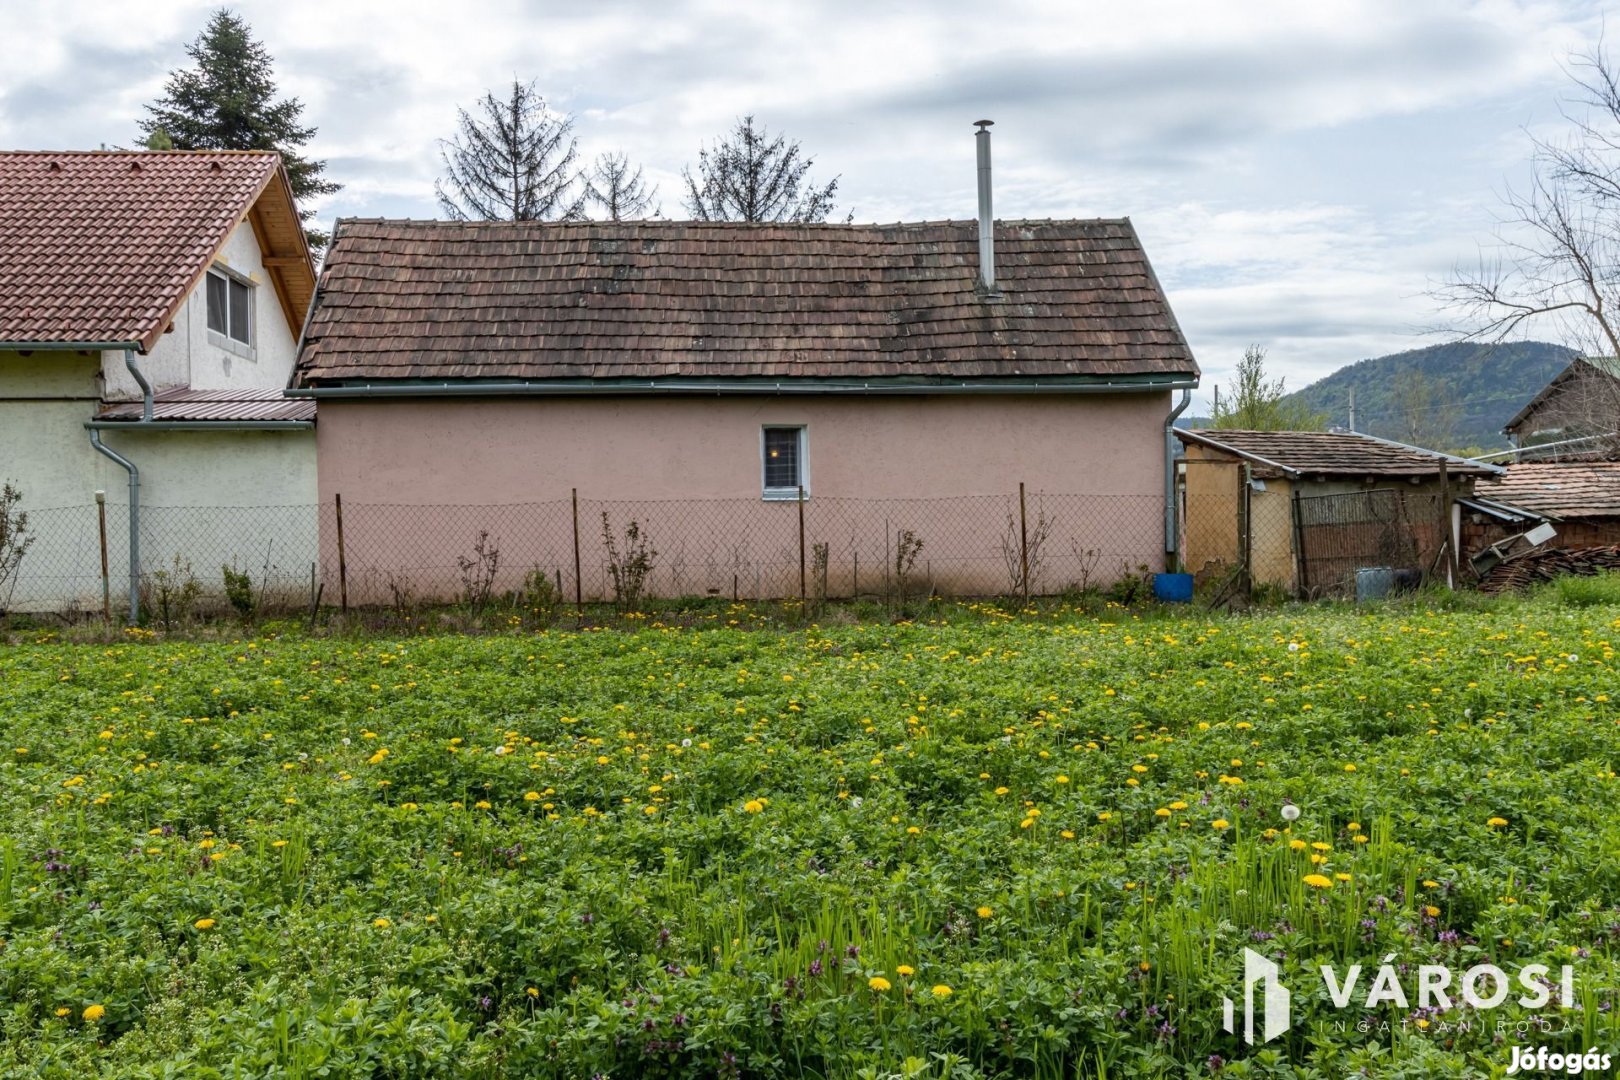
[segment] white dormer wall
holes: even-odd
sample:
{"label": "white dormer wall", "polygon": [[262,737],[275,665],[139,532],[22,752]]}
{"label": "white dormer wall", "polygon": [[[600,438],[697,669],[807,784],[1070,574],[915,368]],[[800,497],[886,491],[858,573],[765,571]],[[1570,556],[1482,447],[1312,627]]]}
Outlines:
{"label": "white dormer wall", "polygon": [[[282,388],[288,383],[294,363],[298,328],[289,327],[280,299],[262,262],[262,254],[250,223],[243,219],[235,228],[213,263],[252,283],[253,332],[251,349],[208,330],[206,276],[190,294],[173,319],[173,331],[163,334],[149,354],[138,357],[138,366],[156,390],[178,388],[217,389]],[[122,352],[107,352],[103,356],[104,397],[110,400],[132,400],[141,397],[139,387],[127,373]]]}

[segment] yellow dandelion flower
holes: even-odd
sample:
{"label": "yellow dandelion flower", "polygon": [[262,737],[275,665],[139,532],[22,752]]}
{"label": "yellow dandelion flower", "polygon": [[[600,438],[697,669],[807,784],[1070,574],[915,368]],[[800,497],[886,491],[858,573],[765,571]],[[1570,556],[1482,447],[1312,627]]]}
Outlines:
{"label": "yellow dandelion flower", "polygon": [[1332,887],[1333,883],[1331,879],[1321,874],[1313,873],[1306,876],[1302,879],[1304,883],[1314,888],[1321,889],[1327,889]]}
{"label": "yellow dandelion flower", "polygon": [[886,979],[880,976],[874,976],[868,980],[868,984],[871,990],[878,992],[885,992],[891,989],[891,983]]}
{"label": "yellow dandelion flower", "polygon": [[976,913],[980,919],[988,919],[992,917],[994,913],[993,908],[987,905],[983,905],[976,909]]}
{"label": "yellow dandelion flower", "polygon": [[754,814],[762,813],[764,805],[759,799],[751,799],[745,803],[743,808],[747,813]]}
{"label": "yellow dandelion flower", "polygon": [[536,987],[531,986],[526,988],[526,994],[531,998],[538,998],[539,992]]}
{"label": "yellow dandelion flower", "polygon": [[376,928],[381,929],[386,929],[392,926],[391,920],[385,917],[379,917],[374,920],[372,925]]}
{"label": "yellow dandelion flower", "polygon": [[193,923],[196,929],[205,931],[216,927],[216,920],[207,917],[198,919]]}
{"label": "yellow dandelion flower", "polygon": [[1491,817],[1487,822],[1488,827],[1499,828],[1505,827],[1509,824],[1506,819],[1499,817]]}
{"label": "yellow dandelion flower", "polygon": [[899,965],[896,969],[898,975],[905,977],[909,977],[915,974],[915,969],[908,965]]}
{"label": "yellow dandelion flower", "polygon": [[1423,910],[1430,918],[1438,918],[1441,912],[1439,907],[1432,905],[1426,905]]}
{"label": "yellow dandelion flower", "polygon": [[1211,823],[1211,827],[1218,831],[1226,829],[1230,827],[1230,822],[1223,818],[1212,821]]}
{"label": "yellow dandelion flower", "polygon": [[101,1004],[92,1004],[84,1009],[82,1015],[83,1019],[89,1023],[94,1023],[99,1021],[105,1016],[106,1010]]}
{"label": "yellow dandelion flower", "polygon": [[932,987],[931,992],[935,998],[940,999],[948,998],[954,991],[950,986],[943,984],[937,984]]}

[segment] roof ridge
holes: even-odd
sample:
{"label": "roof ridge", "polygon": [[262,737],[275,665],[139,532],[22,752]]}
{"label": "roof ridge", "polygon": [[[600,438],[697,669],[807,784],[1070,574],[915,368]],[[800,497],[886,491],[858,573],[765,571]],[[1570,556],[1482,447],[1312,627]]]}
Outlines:
{"label": "roof ridge", "polygon": [[[949,219],[884,222],[723,222],[682,219],[593,220],[577,221],[502,220],[484,221],[374,217],[338,217],[337,223],[488,228],[509,228],[666,227],[692,227],[740,230],[772,228],[835,229],[861,230],[879,228],[915,228],[949,226],[971,227],[977,225],[977,219]],[[1004,226],[1127,224],[1129,217],[1049,218],[996,219],[996,224]]]}
{"label": "roof ridge", "polygon": [[258,156],[280,156],[279,151],[271,150],[206,149],[202,150],[159,150],[129,148],[124,149],[70,150],[28,150],[22,149],[0,150],[0,156],[16,157],[29,156],[45,157],[58,156],[91,157],[111,157],[137,155],[153,157]]}

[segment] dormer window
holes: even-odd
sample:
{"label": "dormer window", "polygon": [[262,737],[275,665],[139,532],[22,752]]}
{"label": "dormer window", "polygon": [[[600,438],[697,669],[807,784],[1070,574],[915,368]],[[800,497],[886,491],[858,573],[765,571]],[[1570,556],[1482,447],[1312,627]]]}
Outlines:
{"label": "dormer window", "polygon": [[207,324],[211,339],[221,344],[231,343],[251,350],[253,343],[253,284],[220,268],[208,270],[206,280]]}

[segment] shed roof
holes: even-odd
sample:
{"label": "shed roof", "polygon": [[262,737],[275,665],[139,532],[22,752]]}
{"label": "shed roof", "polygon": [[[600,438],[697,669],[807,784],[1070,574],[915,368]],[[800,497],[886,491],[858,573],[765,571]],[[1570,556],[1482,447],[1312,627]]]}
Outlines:
{"label": "shed roof", "polygon": [[1176,429],[1175,435],[1185,443],[1194,443],[1220,450],[1265,466],[1272,466],[1291,476],[1371,476],[1412,477],[1437,476],[1443,461],[1450,476],[1486,476],[1499,474],[1502,468],[1354,432],[1258,431],[1218,429],[1192,430]]}
{"label": "shed roof", "polygon": [[1576,518],[1620,517],[1620,462],[1542,463],[1519,463],[1506,466],[1504,474],[1478,486],[1476,494],[1557,520]]}
{"label": "shed roof", "polygon": [[314,268],[279,155],[271,152],[0,151],[0,336],[0,342],[12,347],[117,346],[152,347],[237,224],[246,218],[252,223],[290,325],[299,326],[314,289]]}
{"label": "shed roof", "polygon": [[298,380],[305,385],[374,380],[943,380],[1116,382],[1190,385],[1199,371],[1129,220],[998,222],[995,230],[999,299],[987,299],[977,287],[977,225],[972,221],[879,225],[746,224],[677,222],[491,223],[343,220],[336,228],[299,360]]}
{"label": "shed roof", "polygon": [[[310,421],[316,418],[316,401],[305,399],[289,399],[278,389],[201,390],[188,388],[177,388],[157,392],[154,396],[154,421]],[[105,403],[95,419],[99,421],[141,421],[144,404],[140,401]]]}

